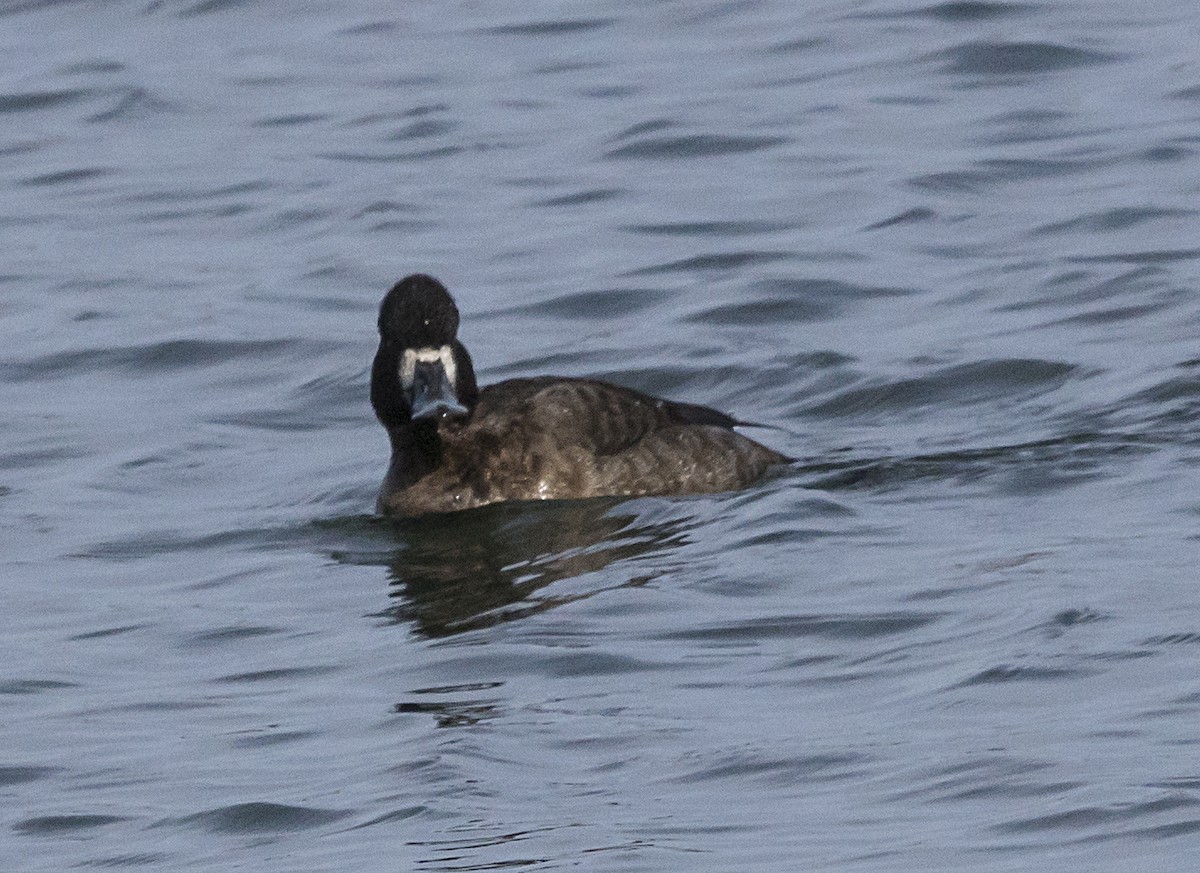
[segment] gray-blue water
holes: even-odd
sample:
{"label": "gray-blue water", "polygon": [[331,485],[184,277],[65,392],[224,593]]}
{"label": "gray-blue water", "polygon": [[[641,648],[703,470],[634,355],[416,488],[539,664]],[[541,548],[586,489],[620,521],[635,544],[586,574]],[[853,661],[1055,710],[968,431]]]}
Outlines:
{"label": "gray-blue water", "polygon": [[[9,0],[0,14],[0,868],[17,871],[88,869],[315,871],[554,869],[613,871],[1190,871],[1200,846],[1200,9],[1185,0],[749,2],[459,3]],[[393,525],[371,515],[388,448],[366,400],[377,303],[391,282],[416,269],[438,275],[457,295],[482,381],[532,374],[595,375],[770,425],[751,434],[801,460],[783,475],[733,496],[506,506]]]}

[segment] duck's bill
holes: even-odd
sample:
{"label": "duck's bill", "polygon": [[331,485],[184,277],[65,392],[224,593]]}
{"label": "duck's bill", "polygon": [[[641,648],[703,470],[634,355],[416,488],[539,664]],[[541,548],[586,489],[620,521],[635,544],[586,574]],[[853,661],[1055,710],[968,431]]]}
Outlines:
{"label": "duck's bill", "polygon": [[414,421],[467,415],[468,409],[458,400],[452,380],[442,362],[438,360],[427,362],[422,361],[415,364],[412,380],[411,416]]}

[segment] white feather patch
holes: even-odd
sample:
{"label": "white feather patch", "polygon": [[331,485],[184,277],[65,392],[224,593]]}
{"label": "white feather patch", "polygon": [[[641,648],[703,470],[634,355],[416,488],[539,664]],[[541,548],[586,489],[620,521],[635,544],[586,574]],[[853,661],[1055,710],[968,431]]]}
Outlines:
{"label": "white feather patch", "polygon": [[416,363],[426,363],[441,362],[451,386],[457,388],[456,377],[456,366],[453,354],[453,348],[449,345],[444,345],[438,348],[405,349],[401,358],[399,370],[399,375],[402,386],[406,389],[411,389],[415,376]]}

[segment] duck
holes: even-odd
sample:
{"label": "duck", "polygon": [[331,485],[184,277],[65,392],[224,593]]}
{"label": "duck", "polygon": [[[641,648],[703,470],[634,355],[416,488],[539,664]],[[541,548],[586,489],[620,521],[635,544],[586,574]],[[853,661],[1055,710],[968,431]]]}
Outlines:
{"label": "duck", "polygon": [[709,407],[659,398],[600,379],[551,376],[512,378],[479,388],[470,354],[458,338],[460,312],[445,286],[430,275],[419,273],[402,278],[384,295],[378,315],[379,345],[372,364],[370,388],[371,406],[390,439],[391,457],[377,500],[377,512],[390,517],[414,517],[469,509],[497,502],[719,493],[743,489],[792,459],[733,430],[748,424]]}

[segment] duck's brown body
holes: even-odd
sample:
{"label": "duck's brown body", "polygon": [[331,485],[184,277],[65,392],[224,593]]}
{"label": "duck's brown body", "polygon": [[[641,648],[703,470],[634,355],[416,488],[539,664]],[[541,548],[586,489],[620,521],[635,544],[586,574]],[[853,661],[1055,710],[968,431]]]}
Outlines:
{"label": "duck's brown body", "polygon": [[[392,442],[392,459],[378,499],[378,510],[391,515],[412,516],[465,509],[499,501],[706,493],[735,490],[756,481],[770,466],[787,462],[788,458],[733,431],[738,421],[707,407],[664,400],[598,380],[554,377],[509,380],[477,390],[469,357],[452,334],[401,346],[390,342],[385,326],[402,319],[388,319],[390,294],[381,316],[382,343],[373,374],[373,401]],[[424,385],[427,375],[414,376],[417,366],[439,368],[437,382],[450,370],[445,387],[457,394],[433,404],[434,414],[412,414],[412,403],[422,408],[431,403]],[[393,289],[393,296],[409,282],[427,294],[428,277],[410,277]],[[407,357],[396,349],[422,348]]]}
{"label": "duck's brown body", "polygon": [[595,380],[545,378],[508,381],[484,388],[469,420],[443,419],[435,423],[441,462],[412,482],[399,470],[391,470],[378,499],[381,512],[406,516],[463,509],[500,501],[723,492],[741,488],[760,478],[770,466],[787,461],[785,457],[729,429],[733,421],[710,409],[656,399],[628,389]]}

